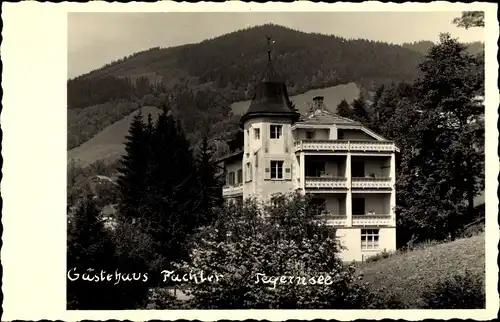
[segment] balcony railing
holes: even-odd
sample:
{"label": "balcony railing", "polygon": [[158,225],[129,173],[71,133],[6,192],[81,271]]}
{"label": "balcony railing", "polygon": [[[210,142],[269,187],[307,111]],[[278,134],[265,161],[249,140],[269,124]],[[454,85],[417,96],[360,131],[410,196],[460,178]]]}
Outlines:
{"label": "balcony railing", "polygon": [[305,150],[316,151],[375,151],[380,152],[382,151],[391,152],[396,150],[395,144],[390,141],[359,141],[337,140],[299,140],[294,142],[294,147],[296,152]]}
{"label": "balcony railing", "polygon": [[322,176],[324,177],[305,177],[305,188],[308,189],[347,189],[347,179],[344,177]]}
{"label": "balcony railing", "polygon": [[391,216],[388,214],[382,214],[380,215],[353,215],[352,218],[352,226],[369,226],[390,225],[391,223]]}
{"label": "balcony railing", "polygon": [[326,213],[318,217],[322,218],[320,219],[326,221],[326,224],[329,226],[346,226],[347,222],[347,218],[345,215],[335,214]]}
{"label": "balcony railing", "polygon": [[392,188],[391,183],[391,178],[389,177],[352,177],[351,182],[351,187],[353,188],[370,189],[377,189]]}
{"label": "balcony railing", "polygon": [[238,196],[243,194],[243,187],[240,183],[240,185],[232,186],[224,186],[223,189],[223,196],[225,197]]}

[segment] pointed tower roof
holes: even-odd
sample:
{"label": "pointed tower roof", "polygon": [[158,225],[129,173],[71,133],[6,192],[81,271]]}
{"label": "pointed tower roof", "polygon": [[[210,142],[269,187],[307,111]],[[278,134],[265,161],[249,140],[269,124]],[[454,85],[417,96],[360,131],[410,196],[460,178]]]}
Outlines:
{"label": "pointed tower roof", "polygon": [[272,64],[270,44],[271,44],[271,40],[268,36],[268,61],[264,75],[259,84],[255,88],[255,93],[251,103],[246,113],[242,116],[241,121],[242,123],[251,118],[266,116],[280,116],[289,117],[293,119],[297,119],[297,113],[293,111],[291,102],[288,95],[286,85],[284,81],[277,72]]}

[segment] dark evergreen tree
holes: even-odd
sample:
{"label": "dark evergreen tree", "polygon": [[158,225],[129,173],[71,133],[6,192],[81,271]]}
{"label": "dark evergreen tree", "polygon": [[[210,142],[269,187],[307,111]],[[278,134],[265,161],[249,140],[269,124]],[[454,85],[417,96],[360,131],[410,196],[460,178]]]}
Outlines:
{"label": "dark evergreen tree", "polygon": [[146,187],[147,177],[147,171],[149,155],[149,135],[145,128],[142,119],[142,114],[140,110],[134,117],[129,130],[129,134],[126,138],[127,140],[125,147],[126,154],[122,158],[119,168],[120,176],[118,180],[121,198],[120,206],[122,214],[130,218],[136,218],[140,216],[138,208],[142,204]]}
{"label": "dark evergreen tree", "polygon": [[[134,281],[128,281],[117,278],[117,272],[123,276],[147,272],[143,269],[135,271],[128,260],[118,258],[112,232],[104,226],[99,210],[96,206],[93,196],[88,195],[82,202],[71,217],[68,226],[67,264],[68,273],[67,284],[67,309],[93,310],[134,309],[143,307],[148,295],[148,284],[142,279]],[[88,274],[91,280],[84,279],[84,274]],[[113,277],[108,281],[108,273]]]}
{"label": "dark evergreen tree", "polygon": [[198,224],[203,225],[211,224],[214,218],[214,208],[222,203],[222,196],[221,171],[213,159],[214,152],[210,145],[207,134],[203,135],[196,161],[197,173],[197,192]]}
{"label": "dark evergreen tree", "polygon": [[360,97],[354,100],[352,104],[352,113],[351,118],[365,125],[369,125],[370,123],[370,117],[368,109],[368,106],[363,96],[360,96]]}
{"label": "dark evergreen tree", "polygon": [[350,118],[352,115],[351,109],[348,102],[344,99],[343,99],[338,105],[336,109],[336,114],[343,117]]}
{"label": "dark evergreen tree", "polygon": [[164,112],[159,117],[151,137],[151,157],[148,169],[148,184],[145,190],[146,196],[143,206],[147,216],[143,218],[147,232],[153,239],[157,246],[157,254],[170,262],[184,255],[186,238],[196,226],[197,222],[196,215],[196,173],[194,165],[193,156],[186,138],[170,112]]}

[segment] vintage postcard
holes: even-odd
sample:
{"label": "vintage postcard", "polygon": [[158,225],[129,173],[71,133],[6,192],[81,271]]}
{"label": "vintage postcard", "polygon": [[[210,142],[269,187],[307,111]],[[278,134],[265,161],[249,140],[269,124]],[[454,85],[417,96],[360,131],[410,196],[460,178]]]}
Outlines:
{"label": "vintage postcard", "polygon": [[401,4],[242,3],[234,1],[226,3],[133,3],[44,4],[32,2],[3,5],[2,79],[3,233],[2,259],[5,320],[22,319],[125,319],[135,321],[155,319],[264,319],[271,320],[333,318],[339,320],[401,318],[410,320],[461,318],[494,319],[500,303],[497,289],[498,197],[498,78],[496,5],[434,2]]}

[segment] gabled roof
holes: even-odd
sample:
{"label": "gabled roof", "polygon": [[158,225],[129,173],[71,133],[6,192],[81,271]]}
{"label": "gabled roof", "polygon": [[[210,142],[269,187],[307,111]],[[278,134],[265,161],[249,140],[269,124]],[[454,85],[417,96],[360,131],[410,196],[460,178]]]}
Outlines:
{"label": "gabled roof", "polygon": [[359,125],[363,125],[361,123],[338,115],[333,113],[323,106],[323,108],[314,110],[305,115],[300,118],[299,122],[305,124],[328,124],[326,125],[335,124]]}

